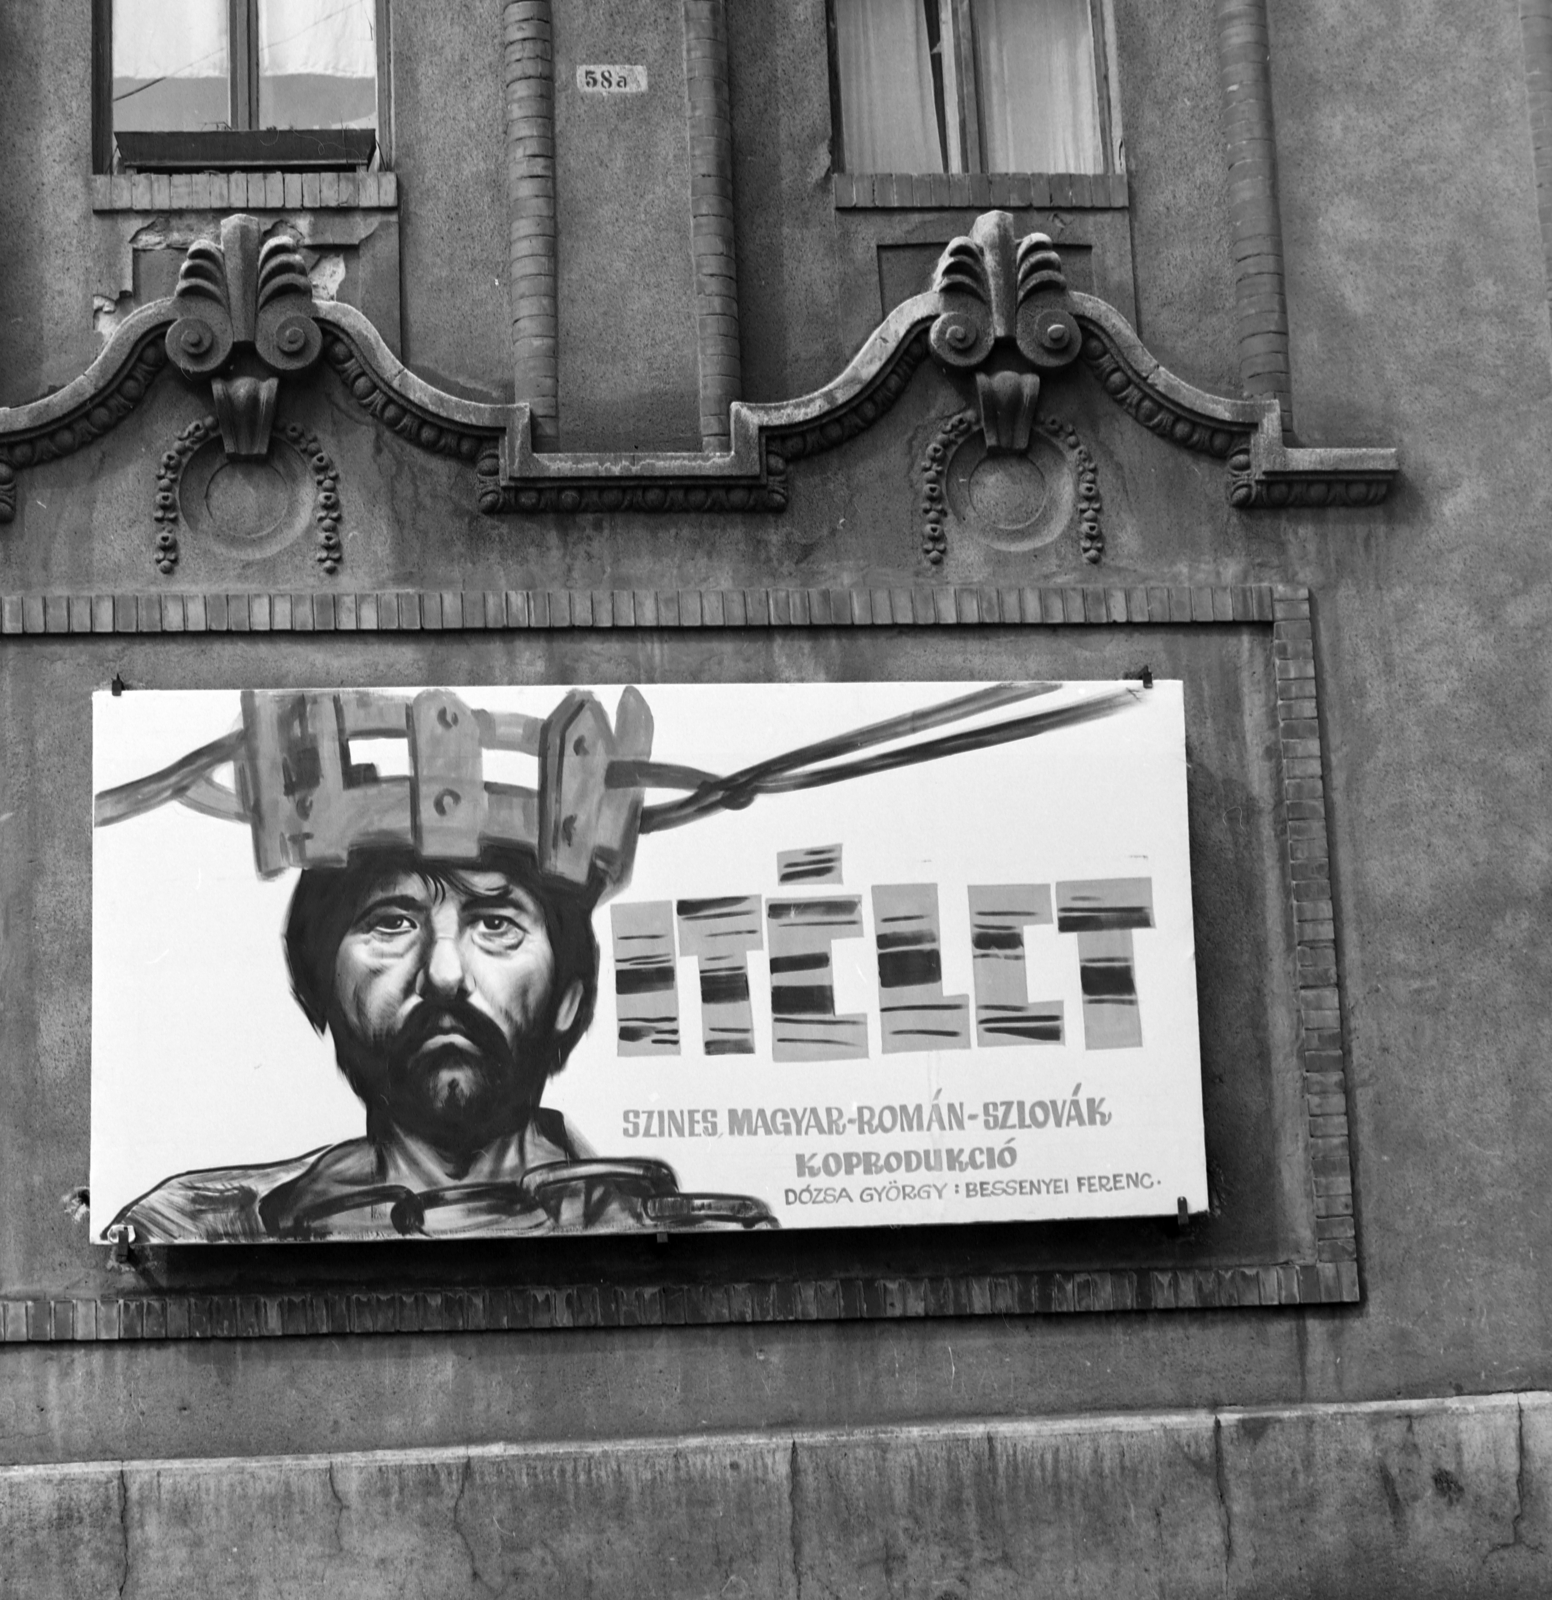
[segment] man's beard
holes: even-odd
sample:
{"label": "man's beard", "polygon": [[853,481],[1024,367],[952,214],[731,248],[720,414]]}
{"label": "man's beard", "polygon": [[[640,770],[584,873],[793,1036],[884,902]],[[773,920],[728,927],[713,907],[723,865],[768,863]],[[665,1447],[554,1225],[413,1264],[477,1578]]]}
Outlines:
{"label": "man's beard", "polygon": [[510,1044],[500,1027],[486,1014],[459,1000],[421,1002],[390,1037],[372,1042],[355,1036],[336,1006],[329,1020],[340,1068],[368,1111],[368,1137],[380,1138],[394,1128],[411,1133],[444,1150],[471,1153],[525,1126],[547,1079],[558,1065],[552,1031],[541,1019]]}

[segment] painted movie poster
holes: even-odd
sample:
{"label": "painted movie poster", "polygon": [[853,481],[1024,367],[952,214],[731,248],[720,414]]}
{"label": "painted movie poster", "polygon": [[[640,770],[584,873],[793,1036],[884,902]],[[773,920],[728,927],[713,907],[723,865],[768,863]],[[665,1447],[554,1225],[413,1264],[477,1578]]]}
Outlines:
{"label": "painted movie poster", "polygon": [[625,1231],[839,1227],[1163,1214],[1207,1205],[1187,827],[1182,684],[1179,682],[683,684],[99,693],[94,702],[94,865],[91,1197],[94,1235],[155,1243],[314,1241]]}

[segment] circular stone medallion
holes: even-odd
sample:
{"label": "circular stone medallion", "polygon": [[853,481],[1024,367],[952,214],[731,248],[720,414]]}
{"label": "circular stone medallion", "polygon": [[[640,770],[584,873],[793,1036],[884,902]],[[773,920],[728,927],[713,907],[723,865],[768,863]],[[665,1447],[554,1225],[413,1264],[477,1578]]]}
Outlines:
{"label": "circular stone medallion", "polygon": [[1007,455],[983,456],[970,472],[965,486],[969,502],[977,516],[993,527],[1009,534],[1022,534],[1036,521],[1049,493],[1045,477],[1037,465],[1026,457]]}
{"label": "circular stone medallion", "polygon": [[178,483],[178,509],[191,532],[230,553],[250,560],[272,555],[298,539],[310,526],[315,487],[307,463],[294,446],[276,434],[265,461],[228,461],[219,437],[206,441],[189,460]]}
{"label": "circular stone medallion", "polygon": [[953,454],[946,477],[946,495],[956,522],[962,530],[986,545],[1006,551],[1027,551],[1054,542],[1070,524],[1076,501],[1075,474],[1067,454],[1038,426],[1032,432],[1027,454],[989,453],[980,432],[970,434]]}

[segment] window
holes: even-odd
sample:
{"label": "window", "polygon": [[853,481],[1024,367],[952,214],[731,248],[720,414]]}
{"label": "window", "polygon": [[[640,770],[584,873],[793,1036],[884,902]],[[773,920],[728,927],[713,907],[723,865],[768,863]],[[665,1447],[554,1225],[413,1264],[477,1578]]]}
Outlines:
{"label": "window", "polygon": [[157,170],[243,166],[365,166],[372,158],[381,124],[380,58],[386,0],[96,0],[99,170],[110,170],[116,149],[119,165]]}
{"label": "window", "polygon": [[839,171],[925,174],[965,172],[1103,173],[1119,167],[1106,51],[1105,6],[1101,0],[832,0],[832,54]]}

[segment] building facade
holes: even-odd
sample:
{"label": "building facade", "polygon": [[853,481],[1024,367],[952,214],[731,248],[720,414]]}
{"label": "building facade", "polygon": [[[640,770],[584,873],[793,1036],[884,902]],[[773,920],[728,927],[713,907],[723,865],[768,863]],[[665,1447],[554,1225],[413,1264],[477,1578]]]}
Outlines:
{"label": "building facade", "polygon": [[[146,6],[0,7],[0,911],[2,1591],[19,1593],[880,1595],[1546,1593],[1552,1427],[1545,1297],[1547,1102],[1546,554],[1552,391],[1545,213],[1552,16],[1543,0],[1355,6],[1275,0],[942,0],[504,0]],[[93,1174],[116,1117],[94,1076],[93,987],[146,954],[107,944],[93,890],[91,694],[428,685],[802,683],[1180,679],[1183,684],[1207,1204],[1103,1220],[514,1239],[183,1245],[107,1229]],[[174,1021],[238,950],[139,976]],[[243,1017],[208,1036],[212,1073],[244,1071]]]}

